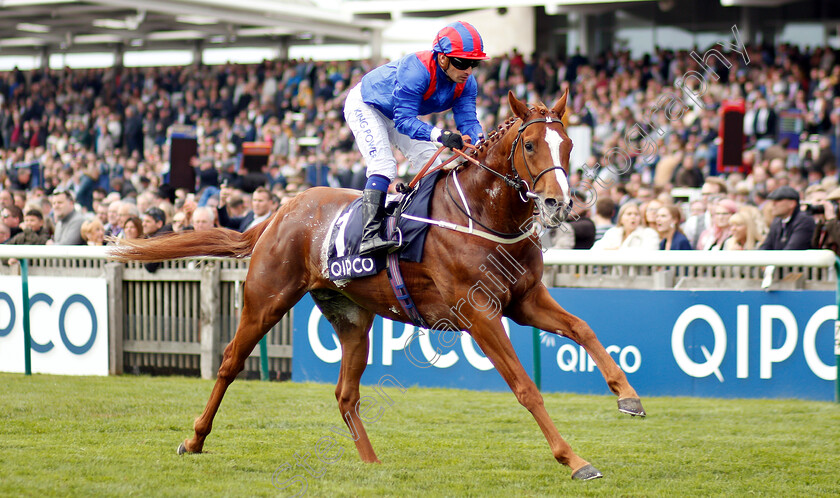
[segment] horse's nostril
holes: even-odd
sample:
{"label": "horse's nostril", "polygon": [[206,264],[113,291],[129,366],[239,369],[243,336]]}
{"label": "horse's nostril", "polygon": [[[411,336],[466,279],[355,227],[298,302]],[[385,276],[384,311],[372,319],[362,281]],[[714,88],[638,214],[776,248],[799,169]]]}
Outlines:
{"label": "horse's nostril", "polygon": [[545,201],[544,200],[546,206],[550,208],[556,208],[554,207],[558,204],[557,203],[556,199],[552,198],[546,198]]}

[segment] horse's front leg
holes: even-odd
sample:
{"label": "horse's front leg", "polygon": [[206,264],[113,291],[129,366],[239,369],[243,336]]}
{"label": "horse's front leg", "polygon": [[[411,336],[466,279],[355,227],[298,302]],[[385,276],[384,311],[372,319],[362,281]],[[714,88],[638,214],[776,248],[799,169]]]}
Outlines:
{"label": "horse's front leg", "polygon": [[603,477],[598,470],[574,452],[571,447],[561,436],[545,408],[542,396],[520,363],[499,319],[487,320],[480,316],[473,316],[470,331],[473,338],[508,384],[520,403],[533,415],[548,442],[556,460],[572,469],[572,478],[585,480]]}
{"label": "horse's front leg", "polygon": [[597,338],[595,334],[586,322],[563,309],[550,295],[547,289],[542,283],[520,300],[510,306],[507,315],[518,323],[565,336],[582,345],[595,362],[605,379],[611,391],[617,395],[619,411],[635,416],[646,416],[639,397],[628,381],[625,374],[618,366]]}

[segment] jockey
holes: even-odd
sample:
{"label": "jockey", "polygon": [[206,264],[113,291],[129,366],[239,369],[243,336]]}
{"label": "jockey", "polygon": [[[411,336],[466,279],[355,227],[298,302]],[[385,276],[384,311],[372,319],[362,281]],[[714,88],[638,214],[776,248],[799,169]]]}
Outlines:
{"label": "jockey", "polygon": [[[363,194],[363,205],[364,226],[360,254],[365,255],[385,249],[397,250],[398,242],[383,239],[381,234],[385,198],[388,187],[397,174],[397,164],[391,148],[392,143],[406,156],[414,167],[418,168],[428,161],[438,148],[435,142],[454,149],[463,149],[463,134],[476,141],[484,135],[476,115],[477,82],[471,73],[481,60],[486,60],[482,38],[473,26],[464,22],[453,22],[438,32],[431,50],[413,53],[375,69],[363,77],[360,83],[349,91],[344,108],[344,115],[366,163],[368,179]],[[419,120],[417,116],[446,111],[452,108],[458,132],[435,127]]]}

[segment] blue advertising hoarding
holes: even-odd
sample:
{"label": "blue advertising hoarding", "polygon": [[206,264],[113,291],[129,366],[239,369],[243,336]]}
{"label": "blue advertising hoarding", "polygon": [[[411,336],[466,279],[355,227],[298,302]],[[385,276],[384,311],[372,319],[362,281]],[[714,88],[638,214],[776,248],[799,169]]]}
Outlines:
{"label": "blue advertising hoarding", "polygon": [[[666,395],[736,398],[791,398],[833,400],[836,371],[834,355],[834,321],[838,315],[832,291],[717,291],[578,289],[550,289],[552,296],[567,310],[586,320],[641,396]],[[467,333],[455,338],[451,332],[417,331],[413,326],[376,318],[369,335],[371,346],[362,383],[370,385],[388,373],[407,386],[444,387],[483,390],[508,390],[507,385]],[[337,382],[341,353],[336,333],[307,295],[295,308],[292,381]],[[604,378],[582,347],[565,338],[541,332],[540,343],[542,391],[609,394]],[[504,324],[522,364],[529,373],[533,372],[533,330],[504,319]]]}

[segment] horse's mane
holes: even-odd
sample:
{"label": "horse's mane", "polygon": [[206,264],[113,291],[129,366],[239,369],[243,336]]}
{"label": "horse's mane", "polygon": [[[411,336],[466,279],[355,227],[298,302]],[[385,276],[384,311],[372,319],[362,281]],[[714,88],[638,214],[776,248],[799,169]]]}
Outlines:
{"label": "horse's mane", "polygon": [[481,156],[485,155],[491,146],[498,142],[507,132],[510,128],[519,118],[514,116],[509,118],[498,126],[495,130],[493,130],[482,140],[478,143],[475,150],[471,150],[470,154],[474,156],[478,155]]}
{"label": "horse's mane", "polygon": [[[476,144],[476,150],[470,150],[469,154],[474,157],[477,156],[483,158],[492,146],[502,139],[508,131],[520,118],[512,116],[497,126],[497,128],[489,133],[488,136]],[[548,108],[544,103],[541,102],[529,108],[529,114],[536,112],[544,116],[550,112]]]}

